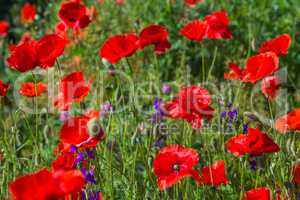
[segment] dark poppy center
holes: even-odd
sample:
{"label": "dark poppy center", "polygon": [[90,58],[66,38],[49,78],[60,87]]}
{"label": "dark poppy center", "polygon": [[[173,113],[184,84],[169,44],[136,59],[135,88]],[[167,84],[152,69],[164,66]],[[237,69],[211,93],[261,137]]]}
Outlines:
{"label": "dark poppy center", "polygon": [[180,165],[181,164],[177,163],[173,165],[173,170],[177,172],[181,171],[180,170]]}

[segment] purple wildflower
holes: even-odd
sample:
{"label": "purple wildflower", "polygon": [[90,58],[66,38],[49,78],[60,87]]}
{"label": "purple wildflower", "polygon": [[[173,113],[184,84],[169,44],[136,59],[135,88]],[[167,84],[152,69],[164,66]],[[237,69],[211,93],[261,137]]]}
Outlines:
{"label": "purple wildflower", "polygon": [[227,115],[226,111],[222,111],[220,114],[220,116],[221,120],[225,119],[226,115]]}
{"label": "purple wildflower", "polygon": [[256,160],[252,158],[253,159],[249,160],[249,162],[251,170],[255,171],[257,168],[257,164]]}
{"label": "purple wildflower", "polygon": [[154,109],[157,111],[161,111],[161,107],[163,103],[163,100],[161,99],[155,98],[153,105]]}
{"label": "purple wildflower", "polygon": [[162,136],[160,137],[154,142],[154,146],[160,148],[164,147],[165,145],[166,140],[166,136]]}
{"label": "purple wildflower", "polygon": [[62,111],[60,114],[59,119],[61,122],[65,122],[67,119],[68,121],[69,115],[68,111]]}
{"label": "purple wildflower", "polygon": [[109,102],[107,102],[103,103],[100,107],[100,116],[102,117],[106,117],[109,113],[113,111],[113,107],[112,106]]}
{"label": "purple wildflower", "polygon": [[95,157],[95,151],[97,150],[93,149],[89,149],[85,152],[87,152],[87,155],[89,159],[94,159]]}
{"label": "purple wildflower", "polygon": [[170,94],[171,90],[171,86],[170,85],[165,83],[166,84],[163,84],[162,88],[162,92],[165,94]]}
{"label": "purple wildflower", "polygon": [[78,148],[76,146],[72,145],[70,147],[70,153],[74,153],[73,154],[78,152]]}
{"label": "purple wildflower", "polygon": [[78,165],[84,160],[84,155],[81,151],[80,153],[78,153],[75,160],[75,164]]}
{"label": "purple wildflower", "polygon": [[100,192],[96,191],[98,192],[94,192],[93,195],[92,193],[88,200],[99,200],[100,198]]}
{"label": "purple wildflower", "polygon": [[248,131],[248,124],[244,124],[243,127],[243,133],[247,133]]}
{"label": "purple wildflower", "polygon": [[84,190],[82,190],[81,193],[81,200],[86,200],[86,195]]}
{"label": "purple wildflower", "polygon": [[228,115],[229,119],[232,121],[236,119],[238,115],[238,113],[237,109],[232,109],[234,110],[229,111],[227,115]]}
{"label": "purple wildflower", "polygon": [[300,200],[300,193],[297,193],[296,196],[297,200]]}
{"label": "purple wildflower", "polygon": [[164,113],[162,109],[162,106],[164,102],[163,101],[163,100],[156,98],[154,102],[153,106],[155,110],[155,112],[154,112],[152,117],[153,123],[158,123],[163,119]]}
{"label": "purple wildflower", "polygon": [[82,169],[81,167],[81,171],[84,176],[85,176],[85,180],[88,182],[92,184],[96,184],[96,181],[94,175],[94,169],[88,170],[87,169],[83,167]]}

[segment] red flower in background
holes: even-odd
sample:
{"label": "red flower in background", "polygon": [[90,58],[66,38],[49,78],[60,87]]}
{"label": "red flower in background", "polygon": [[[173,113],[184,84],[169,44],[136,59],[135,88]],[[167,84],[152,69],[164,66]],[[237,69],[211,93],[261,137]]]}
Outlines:
{"label": "red flower in background", "polygon": [[22,7],[21,12],[21,21],[27,23],[31,23],[34,19],[36,15],[36,6],[32,4],[28,3],[27,3]]}
{"label": "red flower in background", "polygon": [[293,182],[298,185],[300,185],[300,164],[296,165],[294,165],[293,168],[292,172],[293,174]]}
{"label": "red flower in background", "polygon": [[115,3],[118,5],[124,5],[125,4],[125,0],[115,0]]}
{"label": "red flower in background", "polygon": [[39,96],[47,90],[47,85],[41,82],[40,82],[36,84],[32,82],[26,82],[28,83],[23,83],[20,88],[19,93],[25,96],[30,97],[34,97]]}
{"label": "red flower in background", "polygon": [[241,79],[241,78],[243,75],[243,71],[239,66],[234,63],[229,63],[228,66],[230,69],[231,70],[227,73],[224,73],[224,78],[227,79]]}
{"label": "red flower in background", "polygon": [[82,29],[88,26],[91,21],[91,16],[88,15],[88,11],[85,5],[79,0],[73,0],[75,1],[70,1],[62,4],[58,14],[59,18],[65,23],[67,27],[74,29],[78,29],[78,28]]}
{"label": "red flower in background", "polygon": [[67,31],[67,26],[64,24],[66,23],[60,22],[56,24],[55,29],[57,34],[63,33]]}
{"label": "red flower in background", "polygon": [[[96,117],[94,113],[92,115],[90,112],[86,114],[81,116],[71,117],[66,120],[60,131],[60,140],[63,145],[60,149],[61,152],[64,152],[69,149],[70,145],[73,145],[80,148],[84,148],[86,149],[95,147],[100,140],[104,138],[104,132],[103,130],[97,122],[96,120],[99,115]],[[96,132],[94,133],[91,132]]]}
{"label": "red flower in background", "polygon": [[270,191],[267,187],[262,187],[258,188],[252,189],[246,192],[243,198],[243,200],[271,200],[271,196]]}
{"label": "red flower in background", "polygon": [[203,0],[184,0],[185,4],[191,7],[192,7],[199,3],[203,2]]}
{"label": "red flower in background", "polygon": [[180,30],[180,34],[184,36],[190,40],[195,41],[202,41],[206,35],[207,30],[208,26],[206,22],[205,21],[195,20],[190,22],[186,25]]}
{"label": "red flower in background", "polygon": [[225,162],[222,160],[220,160],[213,163],[212,166],[206,166],[202,168],[200,176],[200,180],[198,182],[199,184],[203,184],[217,186],[222,184],[226,184],[228,183],[228,179],[226,175],[225,166]]}
{"label": "red flower in background", "polygon": [[101,57],[107,59],[110,63],[114,64],[124,57],[128,57],[135,53],[137,46],[136,44],[138,40],[137,36],[133,34],[125,34],[123,35],[118,35],[111,37],[106,40],[101,48],[99,53]]}
{"label": "red flower in background", "polygon": [[299,131],[300,129],[300,108],[296,108],[285,115],[277,119],[275,123],[275,128],[281,133],[286,133],[291,130],[294,130]]}
{"label": "red flower in background", "polygon": [[230,22],[226,12],[222,11],[217,11],[215,12],[214,12],[210,15],[205,16],[204,20],[203,21],[199,20],[194,20],[190,22],[186,25],[180,30],[180,34],[193,41],[200,41],[205,38],[212,39],[219,39],[223,38],[226,39],[230,39],[232,38],[232,34],[229,28],[229,24]]}
{"label": "red flower in background", "polygon": [[142,49],[149,45],[153,45],[155,46],[154,49],[155,53],[160,54],[165,53],[165,51],[171,47],[171,45],[168,40],[168,33],[165,27],[158,25],[150,25],[142,30],[139,36],[139,40],[137,42],[138,47]]}
{"label": "red flower in background", "polygon": [[59,89],[60,91],[58,96],[54,98],[54,106],[61,110],[68,110],[73,102],[81,102],[88,94],[91,88],[92,83],[92,79],[91,78],[87,84],[85,81],[83,72],[74,72],[70,74],[65,76],[64,76],[60,82]]}
{"label": "red flower in background", "polygon": [[207,32],[206,34],[207,38],[212,39],[219,39],[223,38],[226,39],[230,39],[232,38],[232,34],[229,28],[229,24],[230,22],[227,13],[224,11],[218,11],[214,12],[210,15],[205,16],[204,20],[207,22],[208,26]]}
{"label": "red flower in background", "polygon": [[156,156],[153,163],[154,171],[155,174],[158,178],[157,183],[158,187],[162,190],[170,187],[178,182],[185,177],[189,176],[193,176],[199,173],[192,168],[197,165],[199,160],[198,154],[196,150],[190,148],[186,148],[182,146],[176,144],[174,145],[170,145],[161,149],[159,153]]}
{"label": "red flower in background", "polygon": [[6,94],[10,86],[8,85],[10,84],[5,84],[1,79],[0,82],[0,96],[6,96]]}
{"label": "red flower in background", "polygon": [[201,128],[203,118],[210,120],[213,114],[214,109],[210,107],[211,101],[211,97],[209,93],[206,89],[196,86],[188,86],[190,87],[183,88],[177,95],[175,99],[168,102],[164,105],[164,111],[167,116],[176,119],[183,119],[190,123],[194,129]]}
{"label": "red flower in background", "polygon": [[58,199],[62,199],[70,195],[74,194],[79,193],[85,184],[85,179],[83,175],[79,170],[63,171],[51,172],[46,169],[43,169],[35,173],[19,177],[15,180],[9,184],[9,190],[15,199],[16,200],[35,200]]}
{"label": "red flower in background", "polygon": [[52,67],[54,64],[56,59],[63,54],[66,42],[66,40],[62,37],[57,34],[52,34],[50,35],[46,35],[41,38],[37,43],[36,47],[37,57],[39,64],[40,68],[45,68]]}
{"label": "red flower in background", "polygon": [[6,37],[8,33],[9,27],[10,26],[8,22],[4,20],[0,20],[0,37]]}
{"label": "red flower in background", "polygon": [[278,57],[272,52],[266,52],[268,53],[257,54],[259,55],[252,56],[248,58],[245,69],[243,72],[243,76],[242,81],[245,82],[255,83],[259,80],[263,79],[263,78],[272,74],[278,69],[279,63]]}
{"label": "red flower in background", "polygon": [[280,150],[279,146],[275,143],[273,141],[266,133],[262,132],[257,128],[256,129],[252,128],[249,128],[247,134],[241,134],[233,137],[227,141],[225,145],[228,151],[232,153],[236,156],[240,156],[245,154],[248,153],[255,156],[259,156],[263,154],[264,153],[270,153],[277,152]]}
{"label": "red flower in background", "polygon": [[273,52],[278,56],[284,56],[288,53],[288,49],[290,46],[291,42],[291,38],[289,34],[284,34],[269,40],[263,43],[260,48],[260,53],[262,53],[269,52],[269,51]]}
{"label": "red flower in background", "polygon": [[46,35],[37,41],[33,40],[27,36],[20,41],[18,45],[12,45],[9,47],[10,51],[10,56],[7,61],[11,68],[16,70],[20,72],[26,72],[32,70],[38,66],[45,69],[53,66],[56,59],[63,53],[65,45],[65,39],[56,34],[52,34],[50,35]]}
{"label": "red flower in background", "polygon": [[262,92],[265,96],[265,97],[269,99],[273,99],[277,96],[281,85],[281,81],[279,77],[275,76],[271,76],[263,79],[261,87]]}
{"label": "red flower in background", "polygon": [[25,39],[27,40],[20,41],[20,42],[17,46],[11,45],[9,48],[10,52],[10,56],[7,60],[8,63],[11,68],[16,70],[20,72],[26,72],[31,70],[35,68],[38,64],[38,62],[36,58],[37,57],[36,46],[36,41],[31,40],[29,39]]}

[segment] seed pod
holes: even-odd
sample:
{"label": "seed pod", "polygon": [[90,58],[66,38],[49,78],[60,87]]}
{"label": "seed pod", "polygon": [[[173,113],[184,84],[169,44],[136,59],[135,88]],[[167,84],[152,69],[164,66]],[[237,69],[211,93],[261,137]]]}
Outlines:
{"label": "seed pod", "polygon": [[102,130],[100,124],[99,120],[97,118],[93,118],[87,123],[88,131],[89,135],[92,137],[96,137],[101,131]]}

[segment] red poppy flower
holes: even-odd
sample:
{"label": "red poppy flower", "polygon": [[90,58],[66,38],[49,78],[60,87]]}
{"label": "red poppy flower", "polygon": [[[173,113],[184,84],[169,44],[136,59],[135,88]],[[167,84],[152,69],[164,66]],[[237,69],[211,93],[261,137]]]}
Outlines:
{"label": "red poppy flower", "polygon": [[204,1],[202,0],[185,0],[185,4],[191,7],[195,6],[196,4],[201,3]]}
{"label": "red poppy flower", "polygon": [[28,3],[27,3],[22,7],[21,12],[21,21],[27,23],[31,23],[34,19],[36,15],[36,6],[32,4]]}
{"label": "red poppy flower", "polygon": [[228,182],[225,169],[225,162],[222,160],[220,160],[213,163],[212,166],[207,166],[203,167],[200,175],[200,179],[198,183],[203,184],[217,186],[223,184],[227,184]]}
{"label": "red poppy flower", "polygon": [[286,133],[291,130],[296,130],[296,131],[300,130],[300,108],[297,108],[291,111],[287,114],[277,119],[275,123],[275,128],[281,133]]}
{"label": "red poppy flower", "polygon": [[244,155],[244,154],[248,153],[252,155],[257,156],[261,155],[264,153],[270,153],[277,152],[280,150],[279,146],[275,143],[273,141],[266,133],[262,132],[257,128],[256,129],[252,128],[249,128],[247,134],[241,134],[233,137],[227,141],[225,145],[228,150],[229,151],[235,155],[238,156]]}
{"label": "red poppy flower", "polygon": [[89,92],[91,88],[92,80],[90,80],[87,84],[85,81],[83,72],[74,72],[62,78],[59,85],[60,91],[59,95],[54,99],[54,106],[61,110],[68,110],[73,102],[80,102],[86,97]]}
{"label": "red poppy flower", "polygon": [[168,33],[164,26],[157,25],[150,25],[142,30],[139,36],[139,40],[137,41],[137,45],[142,49],[149,45],[153,45],[155,46],[154,49],[155,53],[160,54],[165,53],[166,50],[171,47],[170,43],[168,41]]}
{"label": "red poppy flower", "polygon": [[40,82],[36,84],[32,82],[26,82],[28,83],[23,83],[20,88],[19,93],[25,96],[30,97],[34,97],[39,96],[46,91],[47,87],[47,85],[41,82]]}
{"label": "red poppy flower", "polygon": [[258,188],[252,189],[246,192],[243,198],[243,200],[271,200],[271,196],[270,191],[267,187],[262,187]]}
{"label": "red poppy flower", "polygon": [[237,65],[233,63],[229,63],[229,65],[228,65],[230,69],[231,70],[227,73],[224,73],[224,78],[227,79],[241,79],[241,78],[243,74],[243,70]]}
{"label": "red poppy flower", "polygon": [[206,22],[205,21],[195,20],[190,22],[186,25],[180,30],[180,34],[187,38],[188,39],[194,41],[198,41],[200,42],[206,35],[207,30],[208,26]]}
{"label": "red poppy flower", "polygon": [[190,148],[186,148],[180,145],[174,144],[175,145],[170,145],[161,149],[159,153],[156,156],[153,163],[154,171],[155,174],[158,178],[157,183],[158,187],[162,190],[170,187],[178,182],[185,177],[190,176],[194,176],[195,173],[198,174],[198,172],[192,168],[197,165],[199,160],[198,154],[196,150]]}
{"label": "red poppy flower", "polygon": [[66,32],[67,30],[67,26],[64,24],[66,23],[60,22],[58,23],[57,23],[55,27],[56,33]]}
{"label": "red poppy flower", "polygon": [[[104,138],[104,134],[103,129],[99,126],[101,125],[95,122],[97,121],[94,121],[99,115],[96,117],[90,112],[86,114],[81,116],[71,117],[66,120],[60,131],[60,140],[64,145],[62,149],[61,147],[62,152],[64,148],[69,148],[69,145],[74,145],[81,148],[90,148],[95,147],[100,140]],[[96,133],[91,133],[94,132]]]}
{"label": "red poppy flower", "polygon": [[115,0],[115,3],[118,5],[124,5],[125,4],[125,0]]}
{"label": "red poppy flower", "polygon": [[4,20],[0,20],[0,37],[6,37],[8,33],[9,27],[9,23],[8,22]]}
{"label": "red poppy flower", "polygon": [[34,200],[57,199],[62,199],[67,196],[77,193],[81,191],[85,184],[85,179],[83,175],[79,170],[63,171],[51,172],[46,169],[43,169],[35,173],[19,177],[15,180],[9,184],[10,193],[14,196],[15,200],[30,200],[34,199]]}
{"label": "red poppy flower", "polygon": [[63,170],[69,170],[74,169],[75,165],[75,159],[76,159],[73,153],[67,152],[63,152],[65,153],[61,153],[56,159],[57,160],[52,161],[52,168],[54,171]]}
{"label": "red poppy flower", "polygon": [[219,39],[223,38],[226,39],[230,39],[232,38],[232,34],[229,28],[229,24],[230,22],[227,13],[223,11],[218,11],[214,12],[210,15],[205,16],[204,20],[207,22],[208,26],[207,32],[206,34],[207,38],[212,39]]}
{"label": "red poppy flower", "polygon": [[263,79],[261,87],[262,93],[269,99],[273,99],[277,96],[281,85],[281,81],[279,77],[275,76],[271,76]]}
{"label": "red poppy flower", "polygon": [[89,15],[88,14],[88,9],[87,11],[85,4],[84,6],[80,0],[74,0],[62,4],[58,14],[59,18],[70,28],[75,29],[81,28],[82,29],[88,26],[91,21],[91,19]]}
{"label": "red poppy flower", "polygon": [[262,53],[269,52],[269,51],[273,52],[278,56],[285,56],[287,53],[291,43],[291,38],[289,34],[284,34],[269,40],[263,43],[260,48],[260,53]]}
{"label": "red poppy flower", "polygon": [[165,103],[164,108],[165,114],[169,117],[176,119],[183,119],[190,123],[194,129],[201,128],[203,118],[210,120],[213,114],[214,109],[210,107],[211,101],[211,97],[209,93],[206,89],[196,86],[188,86],[190,87],[183,88],[177,95],[175,99]]}
{"label": "red poppy flower", "polygon": [[272,52],[267,52],[265,53],[259,54],[251,57],[247,60],[246,67],[244,71],[243,72],[243,77],[242,81],[245,82],[255,83],[257,81],[263,79],[263,78],[272,74],[278,69],[279,63],[278,57]]}
{"label": "red poppy flower", "polygon": [[8,85],[10,84],[5,84],[1,79],[0,82],[0,96],[6,96],[6,94],[10,86]]}
{"label": "red poppy flower", "polygon": [[293,182],[298,185],[300,185],[300,164],[293,166],[293,171],[292,169],[293,177]]}
{"label": "red poppy flower", "polygon": [[44,36],[38,41],[36,46],[37,58],[39,62],[39,66],[43,68],[46,68],[51,67],[54,65],[55,61],[64,51],[65,46],[66,42],[64,38],[56,34],[52,34],[50,35],[46,35]]}
{"label": "red poppy flower", "polygon": [[137,46],[136,44],[138,40],[137,36],[133,34],[126,34],[124,35],[118,35],[111,37],[106,40],[101,48],[99,53],[101,57],[107,59],[110,63],[114,64],[124,57],[128,57],[135,53]]}
{"label": "red poppy flower", "polygon": [[275,199],[278,200],[289,200],[288,196],[286,195],[281,195],[281,191],[279,190],[280,191],[276,191],[275,195]]}
{"label": "red poppy flower", "polygon": [[11,68],[16,70],[20,72],[25,72],[29,71],[33,69],[37,66],[38,62],[36,58],[36,50],[35,45],[36,47],[36,41],[30,40],[24,40],[19,43],[17,46],[11,45],[9,49],[10,51],[10,56],[7,60],[8,63]]}

